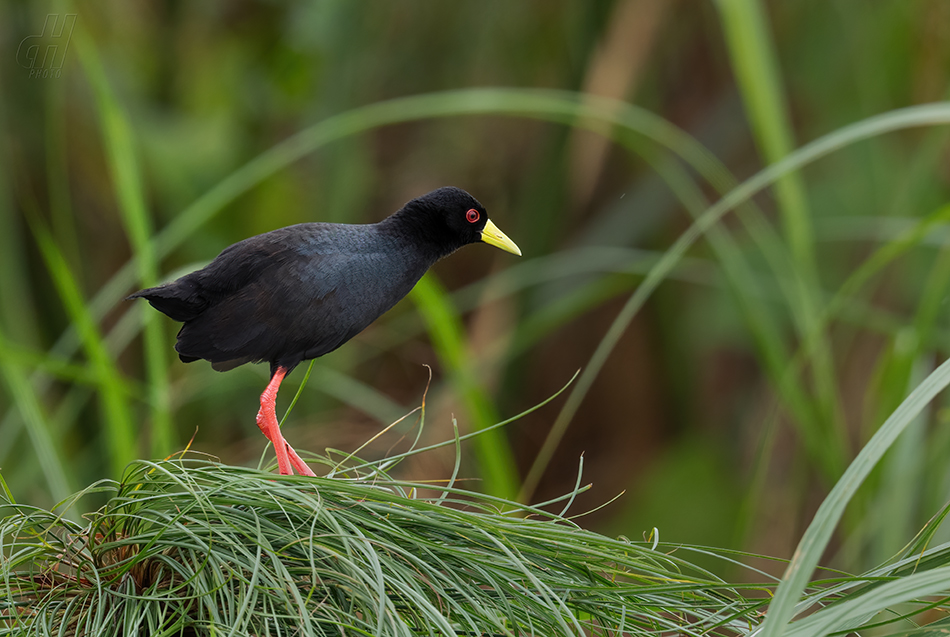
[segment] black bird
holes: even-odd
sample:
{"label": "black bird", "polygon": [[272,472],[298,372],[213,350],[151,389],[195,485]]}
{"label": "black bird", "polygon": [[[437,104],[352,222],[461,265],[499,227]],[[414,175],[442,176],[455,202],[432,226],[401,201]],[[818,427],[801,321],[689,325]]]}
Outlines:
{"label": "black bird", "polygon": [[483,205],[462,189],[445,186],[407,203],[404,207],[379,223],[360,225],[303,222],[249,238],[225,248],[209,265],[167,284],[135,292],[127,299],[144,298],[155,308],[182,324],[175,347],[182,361],[209,360],[216,371],[226,371],[246,363],[269,362],[271,378],[260,399],[257,425],[274,445],[280,474],[291,475],[293,466],[301,475],[315,475],[280,434],[274,406],[282,379],[302,361],[317,358],[338,348],[401,300],[435,262],[467,244],[481,241],[521,256],[520,249],[490,221]]}

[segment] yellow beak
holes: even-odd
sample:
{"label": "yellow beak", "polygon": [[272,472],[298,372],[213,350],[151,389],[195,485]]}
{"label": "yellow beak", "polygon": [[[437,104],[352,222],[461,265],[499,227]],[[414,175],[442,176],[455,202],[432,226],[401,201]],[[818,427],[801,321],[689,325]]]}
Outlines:
{"label": "yellow beak", "polygon": [[489,219],[485,225],[481,232],[481,241],[488,244],[519,256],[522,255],[521,251],[515,243],[510,239]]}

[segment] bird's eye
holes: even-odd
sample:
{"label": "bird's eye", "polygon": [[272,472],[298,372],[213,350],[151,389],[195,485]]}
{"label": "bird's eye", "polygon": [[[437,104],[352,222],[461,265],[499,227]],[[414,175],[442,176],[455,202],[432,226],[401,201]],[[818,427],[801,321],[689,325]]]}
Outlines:
{"label": "bird's eye", "polygon": [[469,223],[475,223],[480,219],[480,214],[477,210],[473,209],[469,209],[466,214],[466,218]]}

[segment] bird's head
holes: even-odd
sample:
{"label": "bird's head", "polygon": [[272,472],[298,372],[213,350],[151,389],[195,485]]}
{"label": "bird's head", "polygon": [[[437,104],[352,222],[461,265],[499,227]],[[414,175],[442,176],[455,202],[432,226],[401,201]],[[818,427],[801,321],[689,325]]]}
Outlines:
{"label": "bird's head", "polygon": [[464,190],[454,187],[442,187],[407,203],[395,216],[412,228],[412,232],[428,243],[439,246],[446,255],[469,243],[483,242],[519,256],[521,252],[517,245],[502,232],[489,218],[485,209],[477,200]]}

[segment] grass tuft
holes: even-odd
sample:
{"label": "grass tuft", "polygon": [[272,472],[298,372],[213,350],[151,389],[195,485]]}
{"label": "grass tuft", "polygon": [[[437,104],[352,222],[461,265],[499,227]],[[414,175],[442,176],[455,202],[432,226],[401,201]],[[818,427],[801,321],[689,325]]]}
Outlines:
{"label": "grass tuft", "polygon": [[491,635],[662,634],[671,631],[728,635],[752,627],[761,601],[747,596],[683,558],[689,550],[673,555],[664,547],[613,539],[580,529],[567,518],[520,506],[516,515],[499,512],[518,505],[452,487],[441,489],[438,496],[424,497],[431,487],[392,480],[374,465],[328,478],[306,479],[217,464],[205,458],[189,457],[176,460],[132,463],[120,482],[101,481],[68,501],[71,506],[91,492],[108,492],[109,501],[81,526],[53,512],[11,504],[0,528],[5,559],[0,594],[0,635],[26,634],[115,635],[229,634],[366,635]]}

